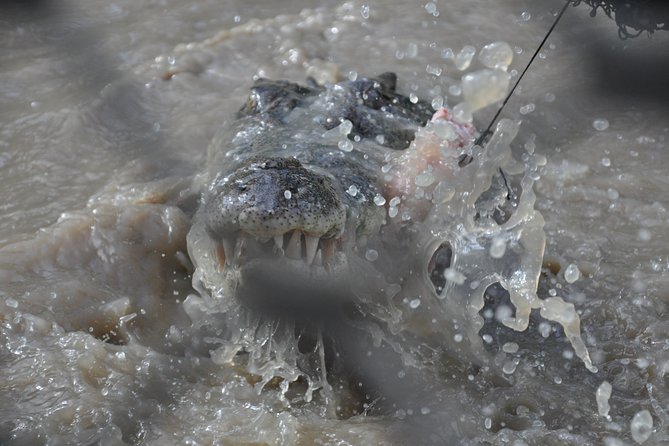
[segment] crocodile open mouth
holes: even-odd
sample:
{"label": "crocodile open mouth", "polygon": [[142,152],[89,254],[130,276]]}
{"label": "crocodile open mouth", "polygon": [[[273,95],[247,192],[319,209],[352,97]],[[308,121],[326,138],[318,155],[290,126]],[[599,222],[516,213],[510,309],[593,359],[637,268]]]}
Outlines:
{"label": "crocodile open mouth", "polygon": [[217,244],[216,254],[219,268],[228,271],[236,278],[235,295],[242,304],[264,314],[275,316],[288,316],[295,318],[328,316],[336,311],[347,295],[344,277],[348,268],[344,237],[324,238],[308,235],[299,230],[294,230],[269,238],[258,238],[241,231],[234,237],[223,237]]}
{"label": "crocodile open mouth", "polygon": [[229,267],[239,267],[246,264],[253,259],[267,259],[277,261],[289,262],[296,266],[308,267],[314,271],[321,269],[325,271],[330,271],[340,262],[339,257],[343,250],[343,237],[331,238],[325,238],[309,235],[299,230],[293,230],[273,237],[260,238],[241,231],[234,236],[223,236],[217,246],[217,253],[219,265]]}

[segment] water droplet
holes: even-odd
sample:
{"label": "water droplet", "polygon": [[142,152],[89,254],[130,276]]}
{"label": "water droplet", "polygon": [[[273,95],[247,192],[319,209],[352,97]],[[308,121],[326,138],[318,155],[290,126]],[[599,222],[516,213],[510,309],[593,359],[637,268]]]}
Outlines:
{"label": "water droplet", "polygon": [[439,120],[441,121],[431,122],[431,128],[435,135],[437,135],[440,139],[449,141],[453,141],[458,138],[457,128],[454,126],[452,122],[445,121]]}
{"label": "water droplet", "polygon": [[498,322],[503,323],[507,320],[512,318],[513,312],[512,308],[507,305],[501,305],[496,308],[495,309],[494,316],[495,318]]}
{"label": "water droplet", "polygon": [[650,241],[652,237],[652,233],[647,229],[643,228],[638,231],[638,239],[641,241]]}
{"label": "water droplet", "polygon": [[435,178],[432,172],[429,171],[425,171],[416,176],[414,180],[416,186],[421,187],[427,187],[431,185],[435,180]]}
{"label": "water droplet", "polygon": [[418,46],[417,44],[412,42],[407,45],[406,56],[406,57],[410,58],[414,58],[417,56],[418,52]]}
{"label": "water droplet", "polygon": [[592,124],[595,129],[599,131],[603,131],[607,129],[609,126],[609,121],[603,118],[599,118],[594,120]]}
{"label": "water droplet", "polygon": [[506,374],[512,374],[514,373],[516,369],[516,365],[514,361],[507,361],[503,366],[503,367],[502,371]]}
{"label": "water droplet", "polygon": [[636,413],[631,422],[631,429],[632,437],[636,443],[641,444],[648,440],[652,434],[653,422],[652,416],[648,410],[643,410],[637,413]]}
{"label": "water droplet", "polygon": [[383,206],[386,202],[386,200],[382,195],[378,194],[376,194],[373,200],[376,205],[379,206]]}
{"label": "water droplet", "polygon": [[337,128],[339,132],[342,136],[346,136],[350,134],[352,130],[353,126],[352,122],[350,120],[346,119],[344,119]]}
{"label": "water droplet", "polygon": [[473,58],[476,53],[476,49],[472,46],[466,45],[468,46],[463,47],[459,53],[455,56],[454,61],[455,65],[458,70],[463,71],[467,69],[470,65]]}
{"label": "water droplet", "polygon": [[523,11],[521,14],[521,19],[524,21],[529,21],[531,18],[531,13],[527,11]]}
{"label": "water droplet", "polygon": [[353,149],[353,145],[351,141],[347,140],[343,140],[338,142],[338,145],[339,149],[345,152],[351,152]]}
{"label": "water droplet", "polygon": [[606,167],[610,167],[611,166],[611,162],[610,158],[606,157],[605,157],[601,159],[601,162],[602,166]]}
{"label": "water droplet", "polygon": [[608,418],[610,409],[609,401],[612,391],[612,387],[610,383],[604,380],[600,385],[596,391],[596,399],[598,410],[599,415]]}
{"label": "water droplet", "polygon": [[421,303],[420,299],[416,298],[409,302],[409,307],[413,309],[415,309],[419,307]]}
{"label": "water droplet", "polygon": [[525,115],[526,115],[534,111],[535,109],[535,104],[531,103],[529,103],[525,105],[520,107],[520,114]]}
{"label": "water droplet", "polygon": [[368,261],[373,262],[377,259],[379,255],[377,251],[373,249],[368,249],[365,254],[365,257]]}
{"label": "water droplet", "polygon": [[364,19],[368,19],[370,15],[370,9],[368,4],[364,3],[364,5],[363,3],[360,10],[361,14],[361,15]]}
{"label": "water droplet", "polygon": [[502,350],[507,353],[514,353],[518,352],[519,348],[518,344],[513,342],[508,342],[503,345]]}
{"label": "water droplet", "polygon": [[459,285],[461,285],[465,282],[466,278],[466,276],[460,272],[452,268],[448,268],[444,271],[444,275],[447,280]]}
{"label": "water droplet", "polygon": [[284,197],[287,199],[291,199],[292,195],[292,194],[290,190],[285,190],[284,193]]}
{"label": "water droplet", "polygon": [[551,330],[551,326],[550,324],[545,322],[541,322],[539,325],[538,329],[540,333],[543,338],[547,338],[550,334]]}
{"label": "water droplet", "polygon": [[350,196],[354,197],[356,196],[358,192],[358,188],[354,185],[350,185],[346,191]]}
{"label": "water droplet", "polygon": [[18,308],[18,301],[14,300],[16,299],[9,299],[5,300],[5,304],[7,307],[14,308]]}
{"label": "water droplet", "polygon": [[410,93],[409,98],[411,103],[416,104],[418,102],[418,98],[416,94],[414,93]]}
{"label": "water droplet", "polygon": [[502,237],[495,237],[492,241],[489,251],[490,256],[497,259],[503,257],[505,253],[506,249],[506,240]]}
{"label": "water droplet", "polygon": [[431,103],[432,108],[436,111],[443,107],[444,101],[443,97],[439,95],[434,97]]}
{"label": "water droplet", "polygon": [[458,104],[453,108],[452,112],[455,119],[460,122],[467,122],[471,123],[473,121],[472,110],[470,104],[466,102],[461,102],[463,103]]}
{"label": "water droplet", "polygon": [[483,65],[489,68],[500,69],[506,72],[513,59],[513,51],[507,42],[493,42],[483,47],[479,54],[479,59]]}
{"label": "water droplet", "polygon": [[433,192],[433,203],[445,203],[451,200],[455,194],[455,189],[451,185],[444,181],[442,181],[436,186]]}
{"label": "water droplet", "polygon": [[462,90],[465,99],[473,111],[477,110],[503,99],[506,94],[510,81],[510,77],[508,73],[501,70],[485,69],[465,74],[462,78]]}
{"label": "water droplet", "polygon": [[580,277],[580,272],[578,268],[575,264],[572,263],[567,266],[564,272],[564,277],[567,282],[571,284],[572,283],[576,282]]}
{"label": "water droplet", "polygon": [[442,73],[442,69],[439,67],[431,65],[428,64],[426,67],[426,72],[435,76],[440,76]]}

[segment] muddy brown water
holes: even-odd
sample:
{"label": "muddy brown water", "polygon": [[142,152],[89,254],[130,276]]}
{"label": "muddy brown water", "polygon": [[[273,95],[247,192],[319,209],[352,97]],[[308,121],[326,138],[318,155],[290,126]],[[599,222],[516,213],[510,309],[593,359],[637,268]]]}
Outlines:
{"label": "muddy brown water", "polygon": [[[544,297],[557,294],[574,304],[580,316],[582,335],[598,372],[587,371],[557,325],[536,319],[527,331],[492,330],[493,370],[486,374],[454,363],[432,376],[436,383],[427,403],[407,395],[407,405],[375,410],[372,400],[360,414],[331,410],[322,397],[289,406],[276,385],[259,390],[254,377],[237,364],[221,364],[211,357],[182,306],[191,289],[184,237],[190,226],[187,213],[163,203],[177,203],[186,210],[194,206],[191,181],[205,171],[206,147],[218,128],[228,120],[243,101],[254,76],[300,80],[337,71],[342,78],[393,71],[399,75],[399,90],[429,99],[442,95],[451,107],[461,101],[455,86],[462,75],[447,52],[506,40],[516,51],[511,68],[520,71],[552,22],[561,2],[518,0],[500,2],[466,1],[408,2],[396,0],[360,3],[285,1],[264,4],[229,1],[10,2],[0,18],[0,318],[0,443],[5,444],[499,444],[532,445],[633,444],[632,419],[647,410],[653,422],[644,445],[669,443],[669,325],[666,286],[669,281],[668,168],[669,107],[665,86],[652,84],[652,56],[659,67],[668,56],[667,34],[619,41],[614,22],[601,15],[590,19],[587,8],[569,9],[503,114],[522,123],[512,148],[519,158],[528,148],[548,158],[536,185],[536,206],[546,221],[546,261],[557,275],[543,287]],[[612,385],[609,418],[599,414],[595,391],[605,380]],[[475,122],[482,127],[495,111],[493,106],[475,114]],[[573,284],[565,280],[565,269],[573,263],[581,274]],[[383,366],[367,369],[383,382]]]}

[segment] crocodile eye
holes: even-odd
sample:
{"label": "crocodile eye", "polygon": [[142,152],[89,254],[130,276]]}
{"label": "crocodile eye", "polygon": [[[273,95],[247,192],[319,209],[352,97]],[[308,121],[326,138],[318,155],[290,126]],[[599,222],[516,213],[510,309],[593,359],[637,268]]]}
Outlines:
{"label": "crocodile eye", "polygon": [[443,291],[447,281],[444,274],[446,270],[451,265],[453,252],[450,243],[444,241],[436,250],[428,263],[427,268],[428,275],[434,287],[437,294],[440,295]]}

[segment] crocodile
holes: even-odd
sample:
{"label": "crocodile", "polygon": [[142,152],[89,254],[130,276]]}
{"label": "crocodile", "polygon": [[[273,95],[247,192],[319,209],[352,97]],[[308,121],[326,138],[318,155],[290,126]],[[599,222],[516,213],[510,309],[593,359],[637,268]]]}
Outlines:
{"label": "crocodile", "polygon": [[[518,332],[527,329],[531,309],[540,309],[544,317],[562,324],[578,355],[591,367],[590,359],[580,336],[580,323],[573,307],[558,297],[539,299],[536,292],[541,269],[545,239],[542,216],[535,210],[532,186],[542,161],[533,155],[521,162],[514,160],[509,146],[519,127],[509,120],[501,120],[485,147],[475,143],[476,127],[453,110],[398,93],[396,74],[384,74],[322,85],[258,79],[234,120],[222,127],[210,144],[200,203],[187,238],[189,256],[194,266],[193,287],[198,293],[185,300],[184,308],[217,361],[228,364],[246,356],[246,370],[261,377],[262,386],[280,377],[285,385],[306,376],[310,391],[328,387],[328,369],[338,366],[330,353],[342,360],[341,349],[357,354],[371,347],[363,338],[377,339],[373,344],[390,346],[404,362],[425,363],[421,350],[445,353],[465,362],[483,364],[490,358],[479,336],[485,322],[481,312],[493,293],[514,308],[499,322]],[[329,336],[337,347],[327,348]],[[355,368],[360,358],[348,361]]]}
{"label": "crocodile", "polygon": [[[14,268],[3,277],[20,282],[43,263],[43,278],[50,280],[51,271],[62,268],[72,274],[61,295],[34,293],[29,303],[40,308],[56,308],[54,319],[68,331],[86,331],[109,343],[124,345],[140,340],[170,353],[209,357],[214,364],[234,367],[259,389],[280,385],[279,396],[291,404],[317,396],[344,408],[337,400],[354,400],[352,413],[360,413],[375,395],[384,397],[388,410],[411,395],[427,401],[444,363],[481,367],[491,359],[480,333],[500,334],[486,326],[490,304],[509,307],[497,320],[505,330],[525,331],[533,308],[545,318],[560,323],[580,359],[594,369],[580,335],[580,320],[573,305],[554,295],[541,300],[537,295],[545,239],[542,214],[535,210],[532,186],[545,159],[529,153],[517,161],[510,152],[519,124],[502,118],[485,146],[474,145],[477,129],[453,110],[398,92],[397,76],[389,72],[376,76],[323,84],[257,79],[237,115],[218,130],[209,147],[206,168],[193,179],[178,175],[142,184],[115,185],[93,197],[86,210],[64,215],[50,233],[0,249],[0,262],[25,265],[18,277]],[[85,295],[86,309],[70,310],[72,296]],[[117,287],[120,298],[109,300],[109,287]],[[82,283],[82,270],[95,279]]]}
{"label": "crocodile", "polygon": [[[215,252],[202,260],[214,260],[217,266],[210,269],[224,275],[224,280],[209,280],[209,289],[225,283],[226,291],[219,289],[219,294],[241,296],[247,304],[260,302],[262,309],[284,309],[291,312],[329,308],[330,300],[321,296],[353,279],[350,274],[352,257],[374,257],[380,251],[365,248],[393,236],[426,214],[411,198],[416,192],[415,177],[429,165],[430,173],[439,156],[425,151],[425,160],[400,156],[412,145],[417,130],[432,120],[449,126],[442,131],[452,132],[449,149],[463,149],[474,139],[473,125],[455,121],[447,109],[434,110],[429,103],[397,93],[397,76],[393,73],[384,73],[378,76],[322,85],[311,82],[305,86],[286,81],[256,79],[246,102],[237,114],[234,124],[215,140],[210,149],[209,180],[190,240],[193,247],[203,238],[210,240]],[[405,164],[401,172],[388,172],[393,163]],[[431,195],[437,182],[427,185],[422,193]],[[191,256],[197,264],[202,256],[191,248]],[[403,199],[408,206],[398,206]]]}

